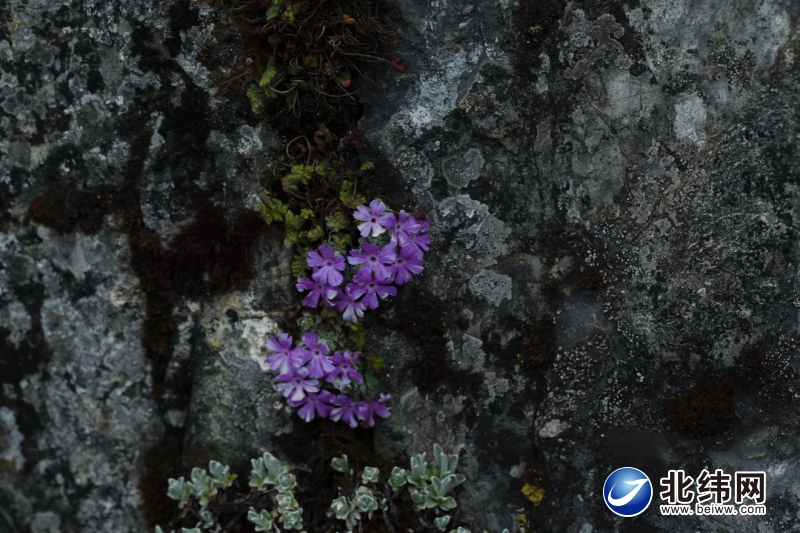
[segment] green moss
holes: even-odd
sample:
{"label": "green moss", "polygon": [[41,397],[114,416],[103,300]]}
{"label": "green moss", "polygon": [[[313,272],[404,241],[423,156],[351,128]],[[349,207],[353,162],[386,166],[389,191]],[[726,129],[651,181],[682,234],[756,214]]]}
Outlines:
{"label": "green moss", "polygon": [[266,223],[270,224],[274,222],[282,222],[289,208],[277,198],[271,198],[269,203],[259,205],[259,210]]}
{"label": "green moss", "polygon": [[330,215],[326,218],[326,222],[327,226],[336,232],[344,230],[350,225],[350,218],[347,214],[342,211],[336,211]]}
{"label": "green moss", "polygon": [[307,257],[308,249],[303,247],[297,247],[291,266],[292,275],[297,279],[307,277],[310,271],[306,261]]}
{"label": "green moss", "polygon": [[255,113],[260,113],[263,111],[265,103],[265,96],[263,92],[258,86],[253,84],[248,88],[247,92],[247,96],[250,102],[252,111]]}
{"label": "green moss", "polygon": [[324,234],[324,231],[322,227],[318,225],[316,225],[311,229],[300,236],[307,239],[312,242],[320,240]]}

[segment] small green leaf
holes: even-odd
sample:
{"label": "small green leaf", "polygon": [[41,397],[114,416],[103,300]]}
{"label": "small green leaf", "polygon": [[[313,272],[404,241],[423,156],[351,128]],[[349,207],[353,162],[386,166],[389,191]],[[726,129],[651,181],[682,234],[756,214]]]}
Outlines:
{"label": "small green leaf", "polygon": [[330,215],[326,216],[326,222],[327,226],[335,231],[340,231],[345,229],[349,226],[350,222],[350,217],[342,211],[336,211]]}
{"label": "small green leaf", "polygon": [[264,93],[257,85],[253,84],[249,86],[246,94],[250,102],[252,111],[257,114],[261,113],[266,103]]}
{"label": "small green leaf", "polygon": [[216,522],[216,520],[214,516],[211,512],[206,510],[201,512],[200,514],[203,521],[202,526],[203,528],[208,529],[212,528]]}
{"label": "small green leaf", "polygon": [[331,502],[331,508],[334,512],[337,519],[345,520],[350,514],[354,509],[354,505],[350,502],[348,502],[347,498],[343,496],[335,499]]}
{"label": "small green leaf", "polygon": [[335,244],[341,249],[349,249],[352,244],[352,239],[349,233],[338,232],[331,235]]}
{"label": "small green leaf", "polygon": [[298,508],[299,505],[291,493],[278,493],[275,497],[279,512],[283,512],[287,510],[294,509]]}
{"label": "small green leaf", "polygon": [[360,173],[365,172],[365,171],[374,169],[374,163],[370,161],[366,161],[360,165],[358,172]]}
{"label": "small green leaf", "polygon": [[259,81],[259,86],[263,88],[267,87],[268,88],[273,81],[277,77],[278,73],[278,69],[274,66],[274,62],[271,57],[266,68],[263,72]]}
{"label": "small green leaf", "polygon": [[296,510],[288,510],[282,513],[280,518],[283,525],[285,529],[292,529],[301,530],[303,529],[302,518],[302,509],[298,509]]}
{"label": "small green leaf", "polygon": [[179,501],[179,507],[183,509],[192,493],[192,486],[186,482],[182,476],[176,480],[172,478],[168,479],[168,490],[167,494],[169,498]]}
{"label": "small green leaf", "polygon": [[262,204],[259,206],[259,210],[262,216],[268,225],[274,222],[282,222],[289,207],[276,198],[271,198],[267,204]]}
{"label": "small green leaf", "polygon": [[303,217],[294,214],[291,210],[287,210],[285,216],[285,220],[287,229],[298,230],[302,228],[306,221]]}
{"label": "small green leaf", "polygon": [[272,529],[273,521],[270,513],[266,510],[261,510],[259,514],[253,507],[250,507],[247,516],[247,520],[254,524],[255,524],[255,530],[259,532],[264,531],[268,531]]}
{"label": "small green leaf", "polygon": [[302,236],[313,242],[318,240],[322,238],[324,234],[324,231],[322,227],[323,226],[315,225],[312,229],[304,233]]}
{"label": "small green leaf", "polygon": [[443,515],[445,516],[438,517],[434,519],[434,524],[439,530],[444,531],[446,527],[449,523],[451,519],[451,515]]}
{"label": "small green leaf", "polygon": [[348,455],[344,454],[340,457],[334,457],[331,461],[331,467],[336,471],[342,473],[349,473],[348,459]]}
{"label": "small green leaf", "polygon": [[362,474],[362,482],[365,484],[370,482],[377,483],[379,478],[379,469],[374,467],[366,466]]}
{"label": "small green leaf", "polygon": [[373,511],[378,509],[378,503],[371,491],[367,487],[361,486],[357,489],[353,502],[357,509],[362,512],[366,512]]}
{"label": "small green leaf", "polygon": [[284,473],[277,476],[277,488],[279,492],[283,493],[288,492],[295,488],[297,484],[296,479],[294,475],[289,473]]}
{"label": "small green leaf", "polygon": [[378,382],[377,378],[375,376],[374,372],[371,368],[367,368],[363,373],[364,383],[367,391],[371,396],[377,390]]}
{"label": "small green leaf", "polygon": [[292,261],[291,269],[293,276],[298,279],[301,278],[306,277],[310,270],[307,264],[307,249],[299,246]]}
{"label": "small green leaf", "polygon": [[392,471],[389,478],[388,482],[393,491],[397,491],[400,487],[406,484],[406,473],[407,471],[399,467],[395,466]]}
{"label": "small green leaf", "polygon": [[274,20],[281,12],[280,6],[281,0],[273,0],[272,5],[268,9],[266,13],[266,20],[269,21]]}
{"label": "small green leaf", "polygon": [[[366,341],[366,330],[363,322],[355,323],[349,322],[345,322],[344,325],[348,330],[347,334],[352,344],[354,344],[359,349],[363,347]],[[377,380],[373,374],[370,379],[374,380],[374,385],[377,385]],[[372,391],[374,387],[371,387],[368,383],[368,389]]]}

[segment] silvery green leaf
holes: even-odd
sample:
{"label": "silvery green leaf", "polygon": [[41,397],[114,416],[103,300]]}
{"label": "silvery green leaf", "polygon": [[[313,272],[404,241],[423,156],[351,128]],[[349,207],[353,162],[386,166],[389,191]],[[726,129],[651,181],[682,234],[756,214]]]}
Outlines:
{"label": "silvery green leaf", "polygon": [[260,491],[266,489],[268,473],[262,457],[257,459],[251,459],[252,470],[251,471],[251,478],[249,482],[249,486],[253,487]]}
{"label": "silvery green leaf", "polygon": [[458,454],[449,455],[444,452],[440,445],[434,443],[434,455],[439,468],[441,477],[444,477],[455,472],[458,462]]}
{"label": "silvery green leaf", "polygon": [[441,491],[439,494],[440,496],[444,496],[451,490],[456,487],[456,477],[453,473],[441,479],[443,480],[441,482],[442,484]]}
{"label": "silvery green leaf", "polygon": [[202,533],[202,532],[199,527],[195,527],[193,528],[183,528],[181,529],[181,533]]}
{"label": "silvery green leaf", "polygon": [[429,498],[429,494],[428,490],[416,490],[411,493],[411,497],[415,504],[419,507],[423,507],[425,503]]}
{"label": "silvery green leaf", "polygon": [[424,479],[428,472],[428,468],[426,460],[426,454],[424,451],[423,453],[415,456],[412,456],[410,461],[411,463],[411,474],[409,478],[409,483],[413,479],[415,480]]}
{"label": "silvery green leaf", "polygon": [[199,501],[201,505],[206,505],[211,498],[216,495],[217,491],[216,484],[212,478],[207,473],[204,469],[195,467],[192,471],[191,476],[192,480],[189,486],[191,487],[192,493]]}
{"label": "silvery green leaf", "polygon": [[[154,533],[164,533],[163,529],[158,525],[156,525],[155,528]],[[173,530],[170,530],[170,533],[174,533]]]}
{"label": "silvery green leaf", "polygon": [[472,532],[468,529],[462,527],[458,527],[456,530],[452,530],[451,533],[470,533]]}
{"label": "silvery green leaf", "polygon": [[279,492],[288,492],[295,488],[297,484],[295,476],[293,474],[285,473],[278,476],[277,481],[277,488]]}
{"label": "silvery green leaf", "polygon": [[453,497],[448,497],[442,501],[437,502],[438,507],[444,511],[449,511],[455,508],[458,505]]}
{"label": "silvery green leaf", "polygon": [[387,499],[386,498],[382,498],[378,503],[379,507],[382,511],[387,511],[389,508],[389,504]]}
{"label": "silvery green leaf", "polygon": [[362,482],[366,484],[367,482],[377,483],[379,478],[379,469],[374,467],[366,466],[362,474]]}
{"label": "silvery green leaf", "polygon": [[286,529],[290,529],[303,530],[302,517],[300,510],[287,510],[282,514],[280,518],[284,528]]}
{"label": "silvery green leaf", "polygon": [[167,494],[169,498],[179,501],[179,507],[183,509],[192,493],[192,487],[186,482],[182,476],[176,480],[172,478],[168,479],[168,490]]}
{"label": "silvery green leaf", "polygon": [[504,529],[501,533],[509,533],[509,530],[508,529]]}
{"label": "silvery green leaf", "polygon": [[208,529],[214,526],[216,520],[214,516],[211,512],[206,510],[201,512],[200,514],[203,521],[202,527]]}
{"label": "silvery green leaf", "polygon": [[298,504],[291,493],[280,493],[276,495],[276,500],[278,507],[279,511],[282,511],[295,508]]}
{"label": "silvery green leaf", "polygon": [[228,475],[230,470],[228,466],[214,460],[209,461],[209,466],[208,470],[212,476],[218,480],[222,480]]}
{"label": "silvery green leaf", "polygon": [[347,518],[352,511],[354,507],[351,503],[349,503],[346,497],[342,496],[335,499],[331,502],[331,508],[334,512],[337,519],[343,520]]}
{"label": "silvery green leaf", "polygon": [[273,520],[270,514],[267,510],[261,510],[259,514],[253,507],[250,507],[248,512],[247,519],[255,525],[255,530],[259,532],[264,531],[270,531],[272,528]]}
{"label": "silvery green leaf", "polygon": [[393,491],[398,490],[402,486],[406,484],[406,477],[407,471],[399,467],[395,466],[392,471],[389,478],[388,482]]}
{"label": "silvery green leaf", "polygon": [[441,479],[435,476],[433,476],[430,481],[431,481],[431,488],[430,492],[433,497],[437,497],[444,496],[443,488],[443,484]]}
{"label": "silvery green leaf", "polygon": [[280,464],[280,461],[271,454],[269,452],[265,452],[262,456],[266,467],[269,471],[274,477],[278,477],[284,473],[288,472],[288,468],[285,467]]}
{"label": "silvery green leaf", "polygon": [[463,483],[466,479],[464,475],[457,473],[451,475],[455,476],[455,485],[453,486],[457,486]]}
{"label": "silvery green leaf", "polygon": [[378,504],[373,494],[368,488],[361,486],[357,490],[353,501],[357,509],[362,512],[367,512],[375,510],[378,508]]}
{"label": "silvery green leaf", "polygon": [[191,472],[192,482],[190,483],[191,489],[194,496],[197,497],[201,505],[206,505],[217,493],[217,486],[215,480],[207,474],[207,472],[203,469],[195,467]]}
{"label": "silvery green leaf", "polygon": [[451,519],[451,515],[443,515],[445,516],[438,517],[434,519],[434,523],[435,527],[444,532],[447,525],[448,525]]}
{"label": "silvery green leaf", "polygon": [[213,460],[209,464],[209,471],[214,479],[218,487],[226,488],[231,486],[233,482],[237,477],[236,474],[230,474],[230,467]]}
{"label": "silvery green leaf", "polygon": [[331,466],[335,471],[343,473],[348,473],[349,469],[348,464],[348,456],[345,454],[340,457],[334,457],[331,461]]}

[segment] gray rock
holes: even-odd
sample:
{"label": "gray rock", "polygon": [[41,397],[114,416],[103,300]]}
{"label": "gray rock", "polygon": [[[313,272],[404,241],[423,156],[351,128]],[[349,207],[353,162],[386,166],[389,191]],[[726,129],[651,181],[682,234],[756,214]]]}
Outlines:
{"label": "gray rock", "polygon": [[[800,107],[800,3],[783,0],[655,0],[639,6],[572,1],[547,15],[537,3],[396,1],[386,17],[402,38],[385,52],[402,54],[411,66],[403,75],[372,64],[364,72],[378,83],[362,86],[363,129],[384,188],[409,212],[426,207],[433,237],[422,275],[368,318],[367,348],[388,361],[380,385],[394,396],[391,417],[380,423],[374,446],[382,456],[399,464],[437,442],[460,455],[468,481],[457,498],[475,528],[550,531],[625,531],[634,523],[611,515],[598,493],[608,473],[621,466],[641,467],[656,485],[669,469],[767,472],[767,517],[670,517],[659,514],[657,496],[635,528],[668,530],[792,531],[800,505],[796,464],[800,384],[798,248]],[[214,33],[215,10],[183,2],[93,1],[71,9],[52,2],[12,0],[2,11],[12,23],[0,37],[0,183],[4,216],[0,246],[0,502],[0,531],[145,531],[150,502],[166,491],[165,479],[214,458],[246,471],[247,459],[266,450],[299,464],[308,460],[315,436],[283,403],[263,362],[265,336],[288,330],[299,300],[288,273],[292,251],[263,237],[254,251],[255,280],[242,290],[204,296],[160,292],[139,259],[143,241],[164,251],[196,214],[194,198],[208,198],[228,219],[258,205],[254,176],[268,175],[283,139],[270,124],[260,124],[240,95],[211,97],[212,68],[200,57],[207,46],[228,62],[231,48]],[[54,192],[109,192],[140,209],[102,213],[95,231],[59,231],[36,223],[27,213],[32,200]],[[166,338],[146,342],[154,306],[165,305]],[[140,176],[125,170],[140,138],[149,140]],[[519,491],[525,484],[545,492],[538,506]]]}

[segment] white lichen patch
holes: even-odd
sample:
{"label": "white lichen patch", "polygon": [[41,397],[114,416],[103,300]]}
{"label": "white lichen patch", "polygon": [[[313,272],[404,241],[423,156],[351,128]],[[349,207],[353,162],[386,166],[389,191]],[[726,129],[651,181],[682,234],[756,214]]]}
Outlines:
{"label": "white lichen patch", "polygon": [[455,155],[444,160],[442,164],[442,168],[446,179],[451,186],[458,188],[466,187],[470,182],[479,178],[481,170],[484,164],[484,159],[479,148],[471,148],[463,154]]}
{"label": "white lichen patch", "polygon": [[0,327],[6,329],[10,332],[7,336],[7,340],[17,348],[19,348],[19,344],[24,340],[25,336],[31,328],[31,318],[24,306],[21,302],[15,300],[0,309]]}
{"label": "white lichen patch", "polygon": [[544,438],[552,438],[556,437],[571,426],[567,421],[562,422],[562,421],[558,419],[553,419],[544,424],[539,431],[539,435]]}
{"label": "white lichen patch", "polygon": [[[200,323],[201,328],[205,331],[205,340],[209,347],[218,352],[224,360],[236,359],[257,362],[262,371],[266,371],[270,368],[264,361],[268,354],[264,343],[270,335],[279,335],[281,332],[276,321],[262,311],[256,309],[255,296],[250,293],[234,292],[220,298],[207,308]],[[237,319],[232,321],[225,313],[229,310],[235,310]]]}
{"label": "white lichen patch", "polygon": [[506,275],[497,273],[491,270],[484,269],[470,279],[469,284],[470,291],[476,296],[483,298],[493,305],[498,306],[505,299],[511,300],[512,296],[512,279]]}
{"label": "white lichen patch", "polygon": [[707,108],[702,98],[695,94],[686,93],[679,96],[677,101],[674,106],[675,110],[674,132],[677,139],[685,143],[693,145],[698,148],[702,147],[705,143],[706,138],[705,129],[705,125],[707,117]]}
{"label": "white lichen patch", "polygon": [[[455,364],[461,369],[470,370],[474,372],[479,372],[483,370],[486,355],[482,348],[483,342],[478,338],[465,333],[462,338],[462,345],[460,349],[451,351]],[[448,347],[452,350],[452,343]]]}
{"label": "white lichen patch", "polygon": [[21,450],[21,445],[24,439],[16,424],[16,418],[14,412],[6,407],[0,407],[0,438],[0,460],[9,462],[15,470],[19,471],[24,468],[25,460]]}

